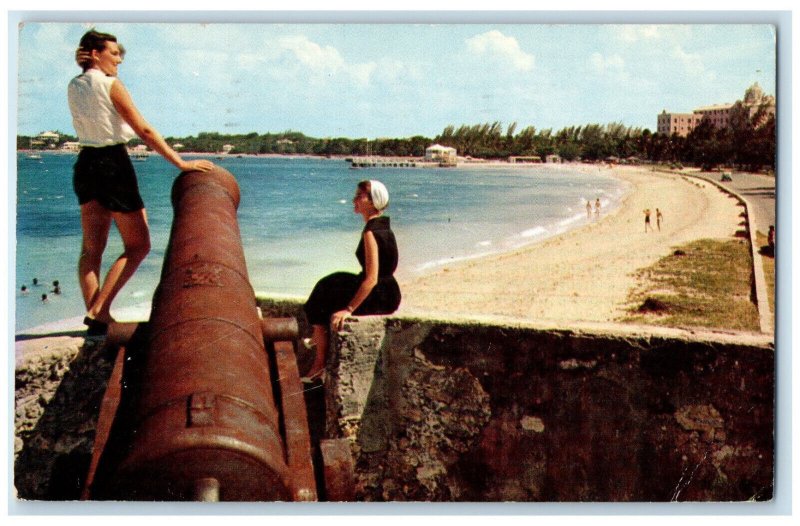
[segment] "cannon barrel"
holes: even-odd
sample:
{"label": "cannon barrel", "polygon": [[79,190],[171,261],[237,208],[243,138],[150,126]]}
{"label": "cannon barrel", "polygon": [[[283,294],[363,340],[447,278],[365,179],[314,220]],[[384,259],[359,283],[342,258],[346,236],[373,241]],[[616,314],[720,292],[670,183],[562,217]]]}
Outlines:
{"label": "cannon barrel", "polygon": [[[274,398],[268,354],[254,292],[249,282],[236,214],[240,198],[238,186],[232,174],[217,166],[211,171],[182,173],[174,182],[172,194],[174,218],[160,281],[154,296],[143,353],[140,392],[135,405],[130,445],[113,473],[118,495],[130,500],[219,500],[254,501],[293,500],[295,488],[281,433],[281,420]],[[291,335],[292,323],[267,324],[280,338]]]}

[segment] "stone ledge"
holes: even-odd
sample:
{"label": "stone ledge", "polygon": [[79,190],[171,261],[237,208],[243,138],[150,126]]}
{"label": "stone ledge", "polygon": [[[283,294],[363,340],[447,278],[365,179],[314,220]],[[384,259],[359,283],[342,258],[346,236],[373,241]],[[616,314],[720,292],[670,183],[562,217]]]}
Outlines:
{"label": "stone ledge", "polygon": [[[774,350],[770,337],[752,333],[716,333],[614,325],[567,327],[507,320],[502,324],[472,320],[461,322],[389,316],[353,318],[334,338],[326,393],[328,436],[350,438],[357,467],[357,500],[424,501],[669,501],[762,500],[771,498],[774,450],[773,437]],[[680,483],[687,472],[694,472],[692,483]]]}

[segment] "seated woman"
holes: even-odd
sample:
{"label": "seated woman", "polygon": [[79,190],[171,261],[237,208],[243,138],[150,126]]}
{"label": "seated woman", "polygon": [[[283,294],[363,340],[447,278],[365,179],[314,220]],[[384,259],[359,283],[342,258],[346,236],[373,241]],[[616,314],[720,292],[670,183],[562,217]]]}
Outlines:
{"label": "seated woman", "polygon": [[363,269],[359,275],[345,272],[338,272],[324,277],[317,283],[304,307],[307,318],[313,329],[312,341],[316,351],[315,359],[307,378],[311,380],[323,376],[330,339],[329,330],[341,330],[345,319],[348,315],[387,314],[394,312],[399,306],[401,299],[400,289],[393,275],[398,263],[398,252],[395,237],[390,227],[390,218],[382,215],[389,202],[388,190],[380,181],[371,180],[359,182],[353,201],[354,212],[361,215],[366,223],[355,255]]}

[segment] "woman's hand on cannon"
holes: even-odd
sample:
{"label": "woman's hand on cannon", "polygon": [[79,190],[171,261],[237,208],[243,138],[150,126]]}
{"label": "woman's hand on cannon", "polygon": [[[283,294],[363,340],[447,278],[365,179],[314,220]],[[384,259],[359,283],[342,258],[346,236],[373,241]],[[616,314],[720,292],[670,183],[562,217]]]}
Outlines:
{"label": "woman's hand on cannon", "polygon": [[214,164],[210,161],[201,159],[199,160],[185,161],[181,162],[178,167],[181,171],[185,172],[194,171],[207,172],[214,168]]}

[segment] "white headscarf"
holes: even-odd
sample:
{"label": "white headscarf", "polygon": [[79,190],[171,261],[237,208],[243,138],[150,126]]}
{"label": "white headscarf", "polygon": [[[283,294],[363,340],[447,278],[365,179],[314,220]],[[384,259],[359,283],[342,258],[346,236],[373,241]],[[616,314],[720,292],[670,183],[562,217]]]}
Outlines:
{"label": "white headscarf", "polygon": [[374,180],[370,180],[371,198],[373,204],[378,211],[381,211],[387,207],[389,202],[389,194],[387,189],[380,181]]}

